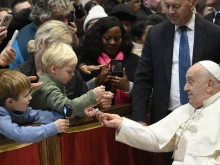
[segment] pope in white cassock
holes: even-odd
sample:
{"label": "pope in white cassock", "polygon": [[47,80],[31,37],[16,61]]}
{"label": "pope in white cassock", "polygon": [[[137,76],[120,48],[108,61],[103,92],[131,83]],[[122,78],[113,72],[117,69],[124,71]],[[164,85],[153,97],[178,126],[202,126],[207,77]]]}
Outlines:
{"label": "pope in white cassock", "polygon": [[148,151],[157,152],[167,152],[174,151],[173,159],[174,157],[173,165],[220,165],[220,69],[219,65],[211,61],[200,61],[189,68],[186,77],[186,83],[184,89],[188,94],[189,103],[178,108],[169,115],[155,124],[148,126],[144,126],[138,123],[123,117],[121,117],[115,114],[99,113],[97,115],[98,120],[108,127],[117,128],[116,140],[136,148]]}

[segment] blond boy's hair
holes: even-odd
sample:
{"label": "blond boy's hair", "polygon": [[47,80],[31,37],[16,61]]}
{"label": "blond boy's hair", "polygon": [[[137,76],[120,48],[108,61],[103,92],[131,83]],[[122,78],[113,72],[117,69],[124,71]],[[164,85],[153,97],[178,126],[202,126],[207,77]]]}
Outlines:
{"label": "blond boy's hair", "polygon": [[17,71],[7,69],[4,69],[0,70],[0,106],[4,106],[5,105],[5,101],[9,98],[11,98],[15,100],[18,100],[21,93],[25,91],[26,90],[30,90],[31,86],[31,84],[28,78],[23,74]]}
{"label": "blond boy's hair", "polygon": [[68,44],[58,43],[54,43],[50,45],[50,47],[46,50],[45,50],[42,56],[42,59],[44,70],[48,72],[51,66],[62,67],[68,65],[76,65],[78,61],[77,57],[71,46],[67,45]]}
{"label": "blond boy's hair", "polygon": [[67,44],[72,45],[75,47],[78,43],[78,41],[77,37],[75,33],[69,26],[62,22],[61,21],[51,20],[52,21],[48,21],[40,26],[37,31],[35,35],[35,40],[30,40],[28,44],[28,52],[30,53],[34,53],[40,51],[43,47],[43,49],[47,49],[50,45],[51,44],[56,42],[57,43],[63,43]]}

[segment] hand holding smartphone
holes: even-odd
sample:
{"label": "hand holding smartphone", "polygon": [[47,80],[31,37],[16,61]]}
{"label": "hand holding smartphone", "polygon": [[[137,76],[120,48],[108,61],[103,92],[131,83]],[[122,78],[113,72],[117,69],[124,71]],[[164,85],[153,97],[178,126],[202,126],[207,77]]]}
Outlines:
{"label": "hand holding smartphone", "polygon": [[110,71],[112,76],[123,77],[123,69],[122,60],[111,60],[110,65]]}
{"label": "hand holding smartphone", "polygon": [[11,14],[5,14],[1,20],[0,25],[1,26],[6,26],[7,29],[10,24],[13,17]]}

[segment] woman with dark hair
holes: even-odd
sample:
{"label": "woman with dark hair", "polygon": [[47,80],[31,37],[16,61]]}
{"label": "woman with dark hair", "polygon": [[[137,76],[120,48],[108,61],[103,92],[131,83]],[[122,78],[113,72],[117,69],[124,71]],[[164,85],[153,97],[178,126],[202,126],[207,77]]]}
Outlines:
{"label": "woman with dark hair", "polygon": [[[85,81],[91,81],[89,88],[92,88],[93,83],[93,87],[102,84],[106,86],[106,90],[111,90],[115,95],[114,104],[127,103],[131,101],[130,93],[133,87],[134,75],[139,60],[138,56],[131,53],[133,46],[132,42],[124,28],[120,23],[117,18],[111,16],[102,18],[98,21],[88,30],[83,39],[81,46],[79,50],[80,57],[79,58],[79,67],[82,72],[82,76]],[[116,76],[111,75],[109,68],[110,68],[109,64],[111,60],[121,60],[123,69],[122,77]],[[97,66],[100,65],[104,65],[101,69],[90,72],[86,74],[85,71],[88,71],[90,66]]]}

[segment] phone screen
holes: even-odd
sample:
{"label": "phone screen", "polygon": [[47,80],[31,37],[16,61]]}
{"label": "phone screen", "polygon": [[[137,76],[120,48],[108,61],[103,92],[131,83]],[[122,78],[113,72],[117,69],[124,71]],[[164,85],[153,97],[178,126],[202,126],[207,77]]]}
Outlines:
{"label": "phone screen", "polygon": [[63,114],[65,118],[71,117],[72,111],[72,109],[67,107],[68,106],[64,105],[63,110]]}
{"label": "phone screen", "polygon": [[123,69],[122,60],[111,60],[110,65],[111,65],[110,69],[112,77],[113,76],[123,77]]}

